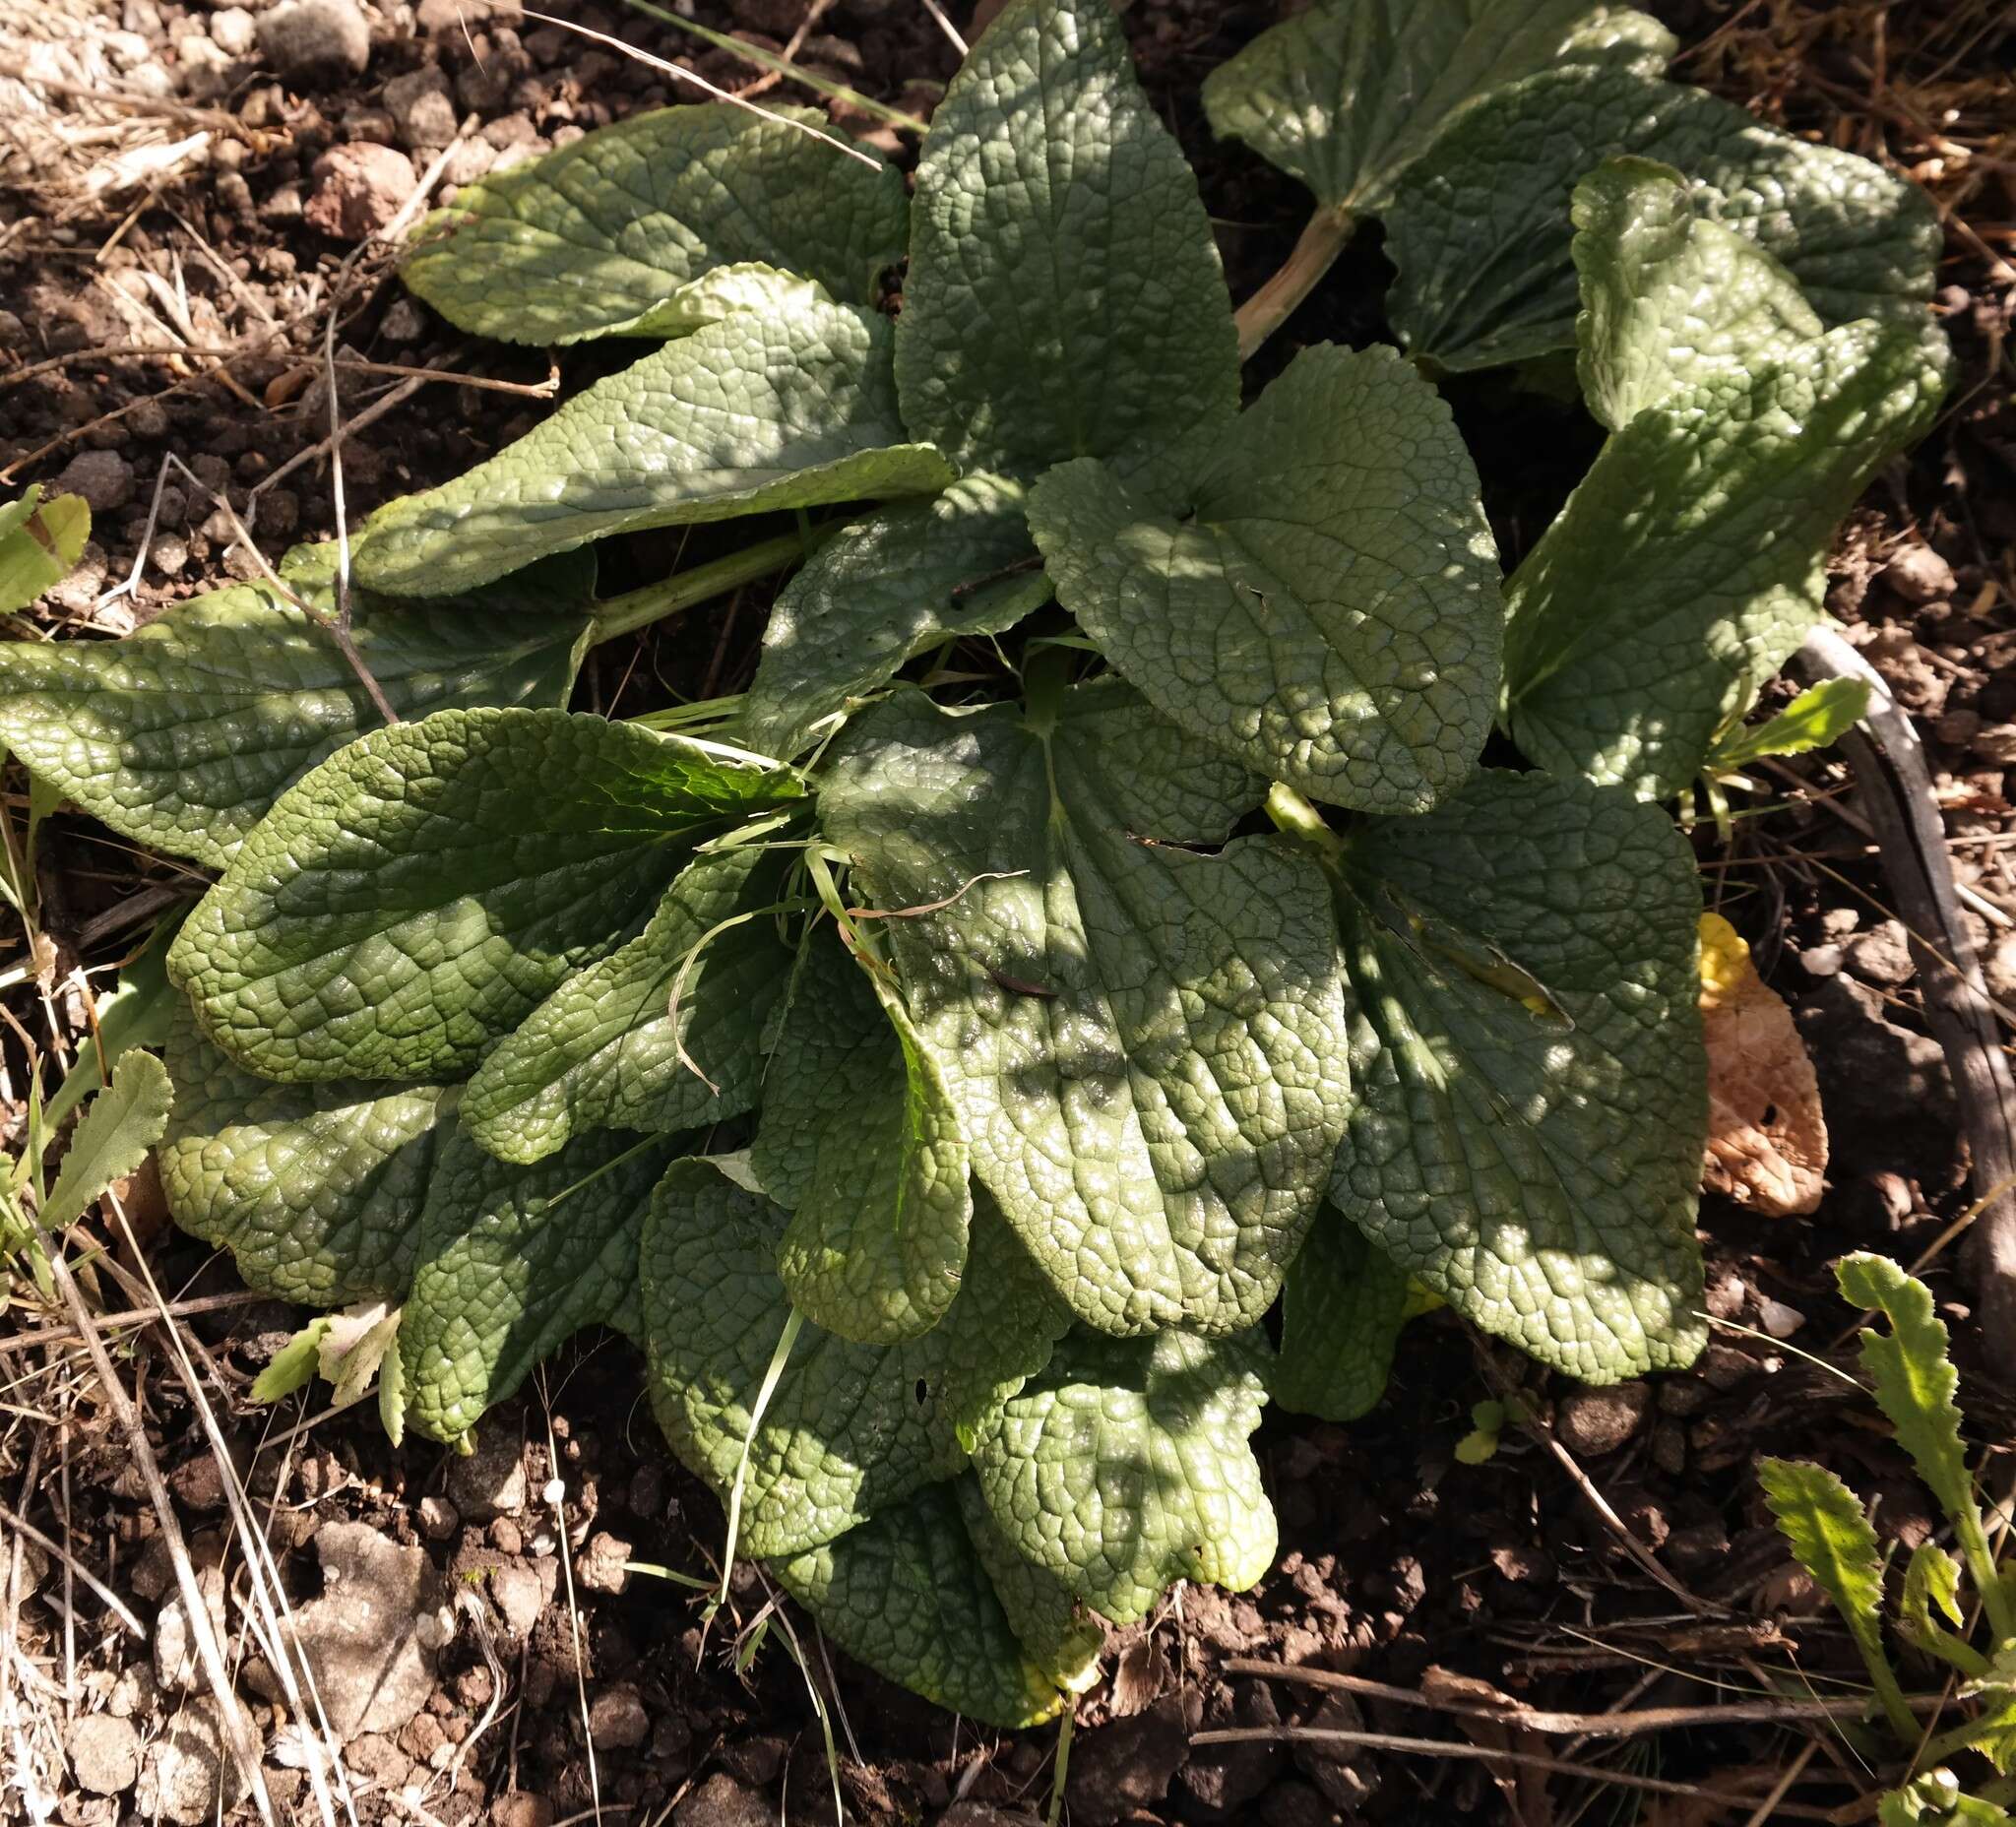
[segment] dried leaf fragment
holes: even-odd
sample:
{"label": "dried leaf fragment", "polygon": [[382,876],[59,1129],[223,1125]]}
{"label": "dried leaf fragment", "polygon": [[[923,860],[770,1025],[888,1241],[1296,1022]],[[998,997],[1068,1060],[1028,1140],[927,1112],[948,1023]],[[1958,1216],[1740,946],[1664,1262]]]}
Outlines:
{"label": "dried leaf fragment", "polygon": [[1708,1062],[1710,1113],[1702,1185],[1773,1217],[1810,1214],[1820,1201],[1828,1151],[1827,1135],[1814,1069],[1787,1003],[1760,979],[1744,940],[1718,914],[1701,914],[1701,1006]]}

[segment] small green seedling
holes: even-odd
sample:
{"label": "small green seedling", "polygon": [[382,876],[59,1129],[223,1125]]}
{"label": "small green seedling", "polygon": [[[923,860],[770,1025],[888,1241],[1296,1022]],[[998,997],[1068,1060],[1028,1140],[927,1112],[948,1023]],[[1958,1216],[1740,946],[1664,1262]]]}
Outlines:
{"label": "small green seedling", "polygon": [[[1963,1442],[1948,1334],[1927,1288],[1884,1257],[1858,1252],[1836,1265],[1843,1298],[1887,1320],[1888,1331],[1866,1328],[1859,1337],[1862,1364],[1875,1400],[1951,1527],[1959,1559],[1933,1542],[1916,1547],[1907,1565],[1890,1621],[1910,1650],[1954,1671],[1968,1718],[1942,1731],[1922,1725],[1906,1696],[1884,1639],[1885,1571],[1877,1541],[1858,1498],[1838,1477],[1815,1464],[1765,1458],[1758,1472],[1766,1499],[1796,1556],[1842,1615],[1866,1666],[1884,1716],[1896,1737],[1914,1751],[1914,1774],[1881,1804],[1884,1827],[1929,1822],[2006,1822],[2016,1787],[2016,1581],[1997,1561]],[[1979,1757],[1995,1773],[1966,1794],[1948,1762]]]}

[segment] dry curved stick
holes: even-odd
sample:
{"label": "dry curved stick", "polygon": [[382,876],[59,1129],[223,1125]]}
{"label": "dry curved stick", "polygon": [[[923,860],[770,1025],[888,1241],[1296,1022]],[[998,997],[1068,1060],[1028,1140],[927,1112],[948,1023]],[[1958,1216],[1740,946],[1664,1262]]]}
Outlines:
{"label": "dry curved stick", "polygon": [[1854,768],[1859,801],[1877,842],[1896,906],[1909,934],[1922,994],[1926,1027],[1944,1053],[1955,1088],[1973,1181],[1983,1203],[1970,1247],[1983,1340],[1999,1372],[2016,1379],[2016,1093],[1974,944],[1962,919],[1943,828],[1918,734],[1878,672],[1832,627],[1809,632],[1797,656],[1799,668],[1813,678],[1858,678],[1869,687],[1869,704],[1861,724],[1840,739]]}

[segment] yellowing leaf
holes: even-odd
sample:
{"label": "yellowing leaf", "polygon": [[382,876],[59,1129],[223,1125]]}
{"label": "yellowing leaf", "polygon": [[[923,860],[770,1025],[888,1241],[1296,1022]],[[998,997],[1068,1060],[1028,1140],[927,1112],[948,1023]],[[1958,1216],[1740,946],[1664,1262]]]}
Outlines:
{"label": "yellowing leaf", "polygon": [[1786,1003],[1760,979],[1743,939],[1718,914],[1701,914],[1701,1005],[1708,1061],[1710,1116],[1702,1184],[1760,1212],[1779,1217],[1812,1212],[1819,1202],[1828,1155],[1828,1138],[1813,1067]]}

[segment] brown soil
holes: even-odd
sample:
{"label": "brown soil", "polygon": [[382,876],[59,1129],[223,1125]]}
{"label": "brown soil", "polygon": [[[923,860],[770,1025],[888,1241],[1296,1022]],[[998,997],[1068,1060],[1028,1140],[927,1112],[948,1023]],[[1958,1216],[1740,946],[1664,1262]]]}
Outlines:
{"label": "brown soil", "polygon": [[[1851,1647],[1768,1527],[1752,1473],[1760,1452],[1819,1457],[1871,1492],[1886,1541],[1924,1540],[1931,1507],[1864,1400],[1806,1354],[1843,1360],[1828,1262],[1856,1245],[1915,1260],[1968,1204],[1951,1102],[1867,843],[1838,810],[1843,768],[1802,760],[1729,847],[1700,836],[1713,895],[1797,1014],[1817,1058],[1835,1148],[1827,1199],[1811,1221],[1763,1221],[1713,1198],[1702,1213],[1718,1340],[1695,1370],[1631,1392],[1576,1393],[1436,1316],[1409,1330],[1386,1403],[1350,1429],[1270,1417],[1259,1441],[1284,1539],[1278,1570],[1246,1597],[1188,1590],[1114,1643],[1070,1750],[1072,1822],[1420,1819],[1738,1821],[1796,1763],[1780,1815],[1805,1819],[1865,1795],[1866,1773],[1841,1733],[1718,1722],[1646,1739],[1581,1739],[1472,1722],[1478,1744],[1573,1761],[1580,1774],[1310,1743],[1192,1747],[1203,1728],[1306,1723],[1469,1744],[1451,1716],[1228,1671],[1242,1657],[1431,1688],[1447,1670],[1558,1711],[1703,1704],[1732,1693],[1830,1691],[1857,1670]],[[831,1821],[833,1792],[808,1681],[838,1699],[841,1790],[855,1820],[1027,1821],[1047,1797],[1057,1734],[975,1732],[815,1645],[799,1667],[750,1567],[708,1631],[693,1587],[624,1560],[711,1584],[724,1524],[716,1501],[668,1457],[639,1403],[640,1363],[620,1339],[583,1338],[484,1425],[476,1462],[385,1441],[367,1405],[293,1435],[246,1391],[302,1315],[242,1294],[228,1265],[158,1223],[144,1185],[128,1201],[156,1280],[209,1354],[206,1391],[261,1513],[293,1605],[313,1604],[346,1523],[417,1551],[352,1577],[414,1580],[458,1618],[405,1718],[345,1747],[356,1819],[528,1826],[595,1812],[624,1822]],[[0,483],[64,478],[98,492],[94,560],[45,619],[119,632],[220,577],[228,530],[184,476],[153,492],[169,453],[237,504],[326,433],[314,341],[352,245],[310,225],[318,160],[334,146],[402,143],[386,84],[433,68],[474,134],[461,170],[674,98],[665,78],[481,0],[377,6],[363,77],[288,85],[225,50],[239,23],[178,0],[60,0],[0,18]],[[1950,222],[1941,308],[1961,376],[1933,437],[1869,492],[1837,553],[1832,606],[1922,723],[1959,873],[1999,915],[1982,926],[1993,994],[2016,1008],[2016,903],[2005,782],[2016,755],[2016,409],[2010,395],[2012,26],[1973,0],[1891,5],[1676,0],[1661,9],[1689,43],[1679,74],[1925,180]],[[99,1601],[0,1520],[0,1596],[18,1651],[0,1690],[0,1818],[145,1819],[169,1780],[161,1749],[200,1708],[161,1660],[158,1612],[175,1597],[152,1501],[111,1407],[60,1316],[25,1287],[1,1320],[0,1504],[56,1540],[138,1612],[157,1648],[130,1641]],[[342,294],[342,346],[365,362],[445,369],[522,390],[425,384],[345,445],[350,513],[458,472],[544,413],[545,357],[471,343],[405,298],[374,254]],[[1212,143],[1195,96],[1202,76],[1277,15],[1272,4],[1138,0],[1125,16],[1149,83],[1199,170],[1236,297],[1278,265],[1302,221],[1301,194],[1252,157]],[[1509,566],[1546,521],[1596,442],[1582,415],[1488,378],[1452,389]],[[62,970],[111,965],[190,879],[66,813],[44,834],[39,886]],[[162,1329],[126,1328],[113,1345],[196,1563],[248,1590],[216,1460]],[[736,690],[748,676],[767,599],[756,591],[595,654],[577,702],[607,712]],[[842,0],[817,14],[799,55],[870,94],[924,113],[957,58],[925,9],[892,0]],[[1287,328],[1281,343],[1380,338],[1385,263],[1368,235]],[[1982,1367],[1956,1248],[1928,1269],[1956,1332],[1976,1437],[2009,1442],[2016,1399]],[[259,494],[256,531],[270,553],[333,526],[328,467],[318,455]],[[303,1754],[284,1752],[270,1670],[233,1635],[282,1819],[317,1819]],[[1517,1386],[1543,1419],[1479,1467],[1455,1459],[1476,1401]],[[694,16],[778,47],[805,22],[805,0],[700,0]],[[148,87],[174,107],[131,114],[10,81],[23,63],[71,85]],[[211,128],[212,142],[136,186],[87,193],[89,172]],[[663,58],[691,58],[693,40],[610,4],[569,15]],[[23,1030],[77,1043],[83,1006],[25,984],[6,997]],[[605,590],[664,574],[673,539],[650,536],[616,557]],[[139,1787],[93,1794],[86,1772],[118,1774],[124,1721],[143,1749]],[[356,419],[402,377],[348,368],[342,407]],[[570,390],[624,357],[591,349],[560,364]],[[4,1095],[19,1130],[22,1060],[11,1033]],[[710,51],[694,67],[728,85],[755,73]],[[131,598],[91,612],[147,544]],[[1680,1786],[1691,1797],[1612,1786],[1613,1776]],[[107,1272],[102,1307],[131,1304]]]}

